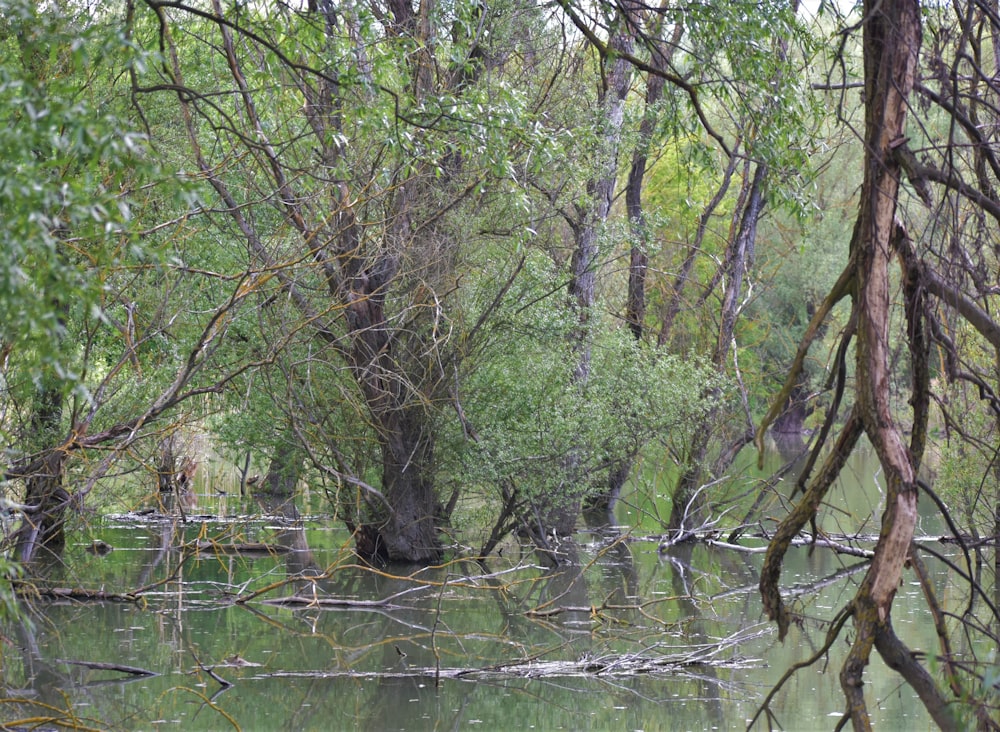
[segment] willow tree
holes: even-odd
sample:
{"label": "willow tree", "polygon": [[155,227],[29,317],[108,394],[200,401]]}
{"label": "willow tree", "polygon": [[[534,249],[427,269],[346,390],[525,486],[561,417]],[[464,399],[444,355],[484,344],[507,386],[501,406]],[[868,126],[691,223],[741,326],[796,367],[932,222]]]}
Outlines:
{"label": "willow tree", "polygon": [[270,322],[298,335],[302,367],[288,370],[290,405],[307,404],[309,390],[331,388],[327,405],[354,419],[353,439],[374,441],[379,464],[374,471],[348,459],[337,434],[322,434],[326,416],[312,409],[288,408],[287,432],[297,435],[318,469],[358,498],[341,506],[362,555],[415,562],[433,562],[442,552],[437,530],[447,510],[435,487],[437,426],[455,403],[455,369],[466,344],[459,344],[454,319],[468,243],[479,235],[470,223],[489,201],[506,200],[511,209],[518,203],[518,179],[533,163],[524,162],[539,148],[533,141],[535,94],[512,90],[506,76],[523,70],[530,52],[516,26],[534,24],[538,11],[512,3],[494,11],[477,2],[445,4],[391,0],[383,4],[312,2],[301,8],[216,1],[206,5],[148,0],[154,32],[143,40],[164,49],[164,66],[136,82],[144,105],[173,104],[184,127],[190,162],[211,190],[204,194],[203,209],[229,234],[227,245],[241,247],[256,276],[247,284],[267,313],[283,307],[286,316],[260,319],[266,341]]}
{"label": "willow tree", "polygon": [[106,291],[103,273],[131,258],[142,248],[127,244],[131,228],[129,194],[132,182],[143,176],[143,138],[129,123],[102,76],[102,55],[127,67],[134,59],[120,30],[80,17],[73,6],[38,7],[34,2],[0,2],[0,46],[6,59],[0,70],[0,145],[5,153],[0,172],[0,205],[4,212],[0,236],[0,359],[2,375],[0,431],[9,446],[3,480],[23,481],[25,519],[16,536],[17,556],[25,562],[37,556],[40,547],[59,552],[64,544],[63,523],[71,498],[63,476],[70,454],[79,449],[93,420],[88,383],[90,337],[101,328]]}
{"label": "willow tree", "polygon": [[[755,269],[758,224],[768,207],[798,207],[795,191],[809,175],[806,151],[810,149],[812,93],[803,86],[799,68],[810,51],[811,34],[797,18],[795,2],[711,4],[695,5],[667,2],[654,6],[624,1],[593,6],[562,1],[562,9],[600,55],[608,121],[612,119],[615,84],[621,85],[619,67],[630,68],[647,83],[644,110],[629,138],[637,139],[625,183],[625,204],[630,234],[627,282],[623,282],[623,316],[634,336],[662,350],[699,350],[710,359],[718,373],[742,384],[739,368],[740,322],[758,275]],[[672,510],[667,526],[671,542],[686,539],[708,519],[709,493],[704,488],[727,471],[739,450],[754,437],[753,419],[745,393],[729,404],[717,399],[717,412],[681,451],[679,476],[672,492]],[[671,153],[676,150],[679,169],[668,174],[680,180],[678,197],[701,204],[701,211],[680,243],[648,221],[651,207],[643,205],[643,194],[657,195],[664,202],[648,158],[661,155],[660,169],[670,167]],[[592,491],[591,505],[607,506],[629,474],[630,456],[615,456],[611,480]],[[695,333],[679,334],[678,316],[684,308],[696,313]],[[651,266],[647,250],[659,250]],[[653,306],[647,306],[647,293],[655,293]],[[647,274],[652,267],[660,271],[654,279]]]}
{"label": "willow tree", "polygon": [[[935,723],[944,729],[996,728],[991,692],[982,693],[975,675],[984,659],[958,656],[922,556],[926,551],[913,543],[921,487],[951,519],[931,488],[919,476],[925,454],[933,399],[945,406],[945,394],[936,394],[931,355],[937,350],[945,379],[974,382],[990,409],[996,410],[996,373],[982,368],[963,370],[958,363],[971,364],[970,350],[999,345],[997,324],[990,314],[992,287],[974,278],[980,265],[996,261],[994,252],[966,248],[956,236],[967,224],[976,229],[985,217],[997,218],[996,183],[998,168],[990,146],[990,134],[972,120],[995,116],[995,58],[988,39],[997,39],[1000,18],[988,3],[955,3],[953,10],[926,11],[917,0],[888,0],[863,4],[862,39],[865,123],[863,132],[864,164],[859,207],[846,268],[810,323],[782,393],[758,433],[759,438],[793,388],[806,353],[834,304],[849,297],[852,311],[836,355],[834,399],[815,448],[797,484],[803,493],[793,511],[781,522],[769,546],[759,583],[766,611],[784,639],[796,617],[781,596],[779,585],[782,563],[792,537],[817,516],[828,489],[863,435],[872,443],[885,476],[886,493],[878,540],[867,573],[850,602],[833,618],[826,642],[813,661],[829,650],[848,621],[855,631],[839,672],[846,705],[841,725],[870,729],[862,676],[873,650],[913,688]],[[944,672],[937,678],[895,633],[892,622],[893,600],[908,570],[922,588],[941,645],[933,660]],[[957,632],[996,639],[997,609],[970,574],[953,564],[954,576],[969,581],[970,602]],[[850,342],[855,344],[853,400],[835,438],[832,431],[843,399],[849,399],[845,366]],[[925,18],[931,19],[933,46],[921,55]],[[898,406],[894,389],[908,389],[908,415]],[[974,618],[972,607],[985,602],[987,617]],[[904,328],[893,329],[895,310],[902,309]],[[904,345],[900,360],[893,359],[893,342]],[[958,425],[945,407],[944,424]],[[980,51],[974,59],[967,51],[971,46]],[[935,130],[950,129],[942,138]],[[902,424],[910,426],[908,441]]]}
{"label": "willow tree", "polygon": [[[174,175],[162,176],[129,101],[128,73],[142,67],[147,58],[129,39],[124,19],[111,14],[95,17],[71,4],[42,5],[17,0],[0,3],[0,47],[5,53],[0,69],[3,164],[0,168],[0,197],[5,219],[0,231],[0,373],[0,431],[11,450],[5,455],[4,488],[24,488],[14,506],[24,517],[14,537],[18,557],[25,561],[62,548],[68,508],[80,507],[112,465],[142,438],[157,440],[158,421],[192,396],[221,391],[227,379],[246,366],[215,361],[227,327],[244,301],[240,276],[221,285],[215,277],[188,278],[173,239],[184,241],[187,203]],[[215,365],[205,382],[203,367]]]}

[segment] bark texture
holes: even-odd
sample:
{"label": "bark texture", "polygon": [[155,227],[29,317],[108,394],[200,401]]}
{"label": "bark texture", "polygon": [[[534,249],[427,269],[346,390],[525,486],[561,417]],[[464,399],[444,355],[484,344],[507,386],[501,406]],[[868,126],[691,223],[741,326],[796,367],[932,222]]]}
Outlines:
{"label": "bark texture", "polygon": [[865,134],[866,152],[860,211],[852,247],[857,263],[854,303],[857,316],[857,409],[865,431],[878,455],[886,478],[886,505],[874,558],[854,600],[855,638],[840,675],[853,727],[857,730],[871,729],[863,691],[862,674],[878,634],[888,632],[891,608],[909,552],[918,516],[915,466],[890,408],[891,382],[889,344],[890,296],[890,270],[898,228],[896,217],[901,171],[892,151],[904,142],[909,95],[913,87],[921,39],[920,9],[918,0],[868,0],[865,4],[864,51],[866,106]]}
{"label": "bark texture", "polygon": [[[897,214],[902,168],[894,151],[904,144],[909,95],[913,88],[922,34],[919,0],[866,0],[864,9],[865,129],[865,164],[859,211],[852,239],[849,265],[809,327],[813,334],[829,304],[849,291],[853,304],[851,332],[856,336],[856,403],[834,449],[790,516],[782,523],[769,548],[760,582],[766,614],[778,622],[781,638],[787,631],[791,620],[777,590],[781,561],[791,536],[815,517],[821,498],[862,432],[869,438],[879,458],[886,479],[886,504],[874,557],[850,607],[855,627],[854,639],[839,674],[850,721],[856,731],[871,729],[863,688],[863,674],[874,648],[913,685],[938,723],[947,728],[950,717],[942,711],[941,696],[930,677],[915,665],[891,629],[891,607],[908,559],[917,519],[917,472],[926,432],[927,349],[922,318],[922,288],[916,284],[921,271]],[[908,339],[914,382],[914,434],[908,446],[891,410],[892,379],[889,348],[893,258],[898,256],[903,265],[903,291],[907,300]],[[807,333],[781,398],[783,403],[795,383],[802,353],[814,336]],[[776,417],[777,404],[760,429]]]}

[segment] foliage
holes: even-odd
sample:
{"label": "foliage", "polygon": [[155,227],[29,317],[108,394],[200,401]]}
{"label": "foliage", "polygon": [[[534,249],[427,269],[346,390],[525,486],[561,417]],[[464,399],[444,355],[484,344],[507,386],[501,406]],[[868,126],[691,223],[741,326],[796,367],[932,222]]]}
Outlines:
{"label": "foliage", "polygon": [[[999,420],[995,406],[982,400],[979,394],[964,384],[954,383],[947,390],[941,405],[941,424],[935,425],[936,445],[936,483],[943,498],[957,509],[957,517],[964,529],[974,535],[991,535],[996,527],[996,508],[1000,490],[1000,463],[997,452]],[[956,333],[957,338],[972,340],[965,352],[981,368],[989,368],[989,356],[980,346],[971,332]]]}
{"label": "foliage", "polygon": [[441,459],[440,469],[445,482],[474,487],[488,496],[505,486],[532,504],[557,496],[578,497],[601,479],[612,461],[623,455],[635,455],[647,449],[660,456],[657,460],[662,467],[672,454],[676,457],[693,432],[701,429],[711,407],[723,399],[727,386],[715,371],[695,356],[683,357],[638,344],[625,329],[600,330],[595,342],[591,377],[582,391],[566,365],[572,362],[575,347],[572,334],[577,326],[574,312],[549,293],[558,290],[552,265],[537,255],[529,259],[515,292],[492,321],[474,369],[462,378],[461,405],[477,436],[471,440],[458,422],[450,421],[448,451]]}
{"label": "foliage", "polygon": [[[984,4],[868,2],[863,24],[825,14],[813,25],[790,2],[666,3],[657,11],[624,3],[416,2],[128,4],[126,8],[0,0],[0,427],[8,457],[3,484],[63,510],[87,494],[100,507],[135,505],[157,482],[162,441],[187,431],[207,434],[208,454],[280,467],[334,491],[336,508],[366,559],[439,560],[437,531],[449,519],[462,531],[500,529],[601,492],[616,469],[644,491],[635,506],[656,505],[656,480],[634,480],[639,470],[677,478],[676,506],[692,506],[733,459],[783,382],[782,404],[817,391],[836,346],[858,348],[837,373],[846,397],[812,422],[833,428],[818,438],[847,450],[867,431],[888,475],[886,534],[899,537],[891,556],[878,548],[879,618],[864,582],[853,606],[856,672],[864,669],[903,572],[920,571],[904,557],[915,512],[916,476],[931,404],[935,404],[938,484],[973,535],[994,532],[998,494],[997,284],[997,18]],[[880,78],[864,63],[894,52],[888,40],[870,37],[888,11],[903,19],[923,10],[910,28],[919,82],[892,120],[898,134],[887,147],[874,134]],[[784,633],[791,621],[780,592],[781,552],[818,511],[837,466],[835,453],[798,495],[767,560],[764,602]],[[641,300],[642,321],[623,326],[614,316]],[[627,177],[632,151],[648,157],[639,182]],[[878,193],[894,204],[872,209],[871,182],[890,171]],[[707,527],[720,515],[719,488],[701,519]],[[853,302],[852,320],[824,307],[831,300]],[[1,588],[17,569],[0,556]],[[970,699],[993,701],[975,678]],[[0,589],[0,616],[14,609]],[[850,705],[861,726],[864,699]],[[910,674],[923,660],[904,653]],[[908,76],[890,88],[910,94]]]}
{"label": "foliage", "polygon": [[[144,252],[130,233],[134,226],[130,200],[149,167],[147,141],[108,99],[102,76],[110,68],[141,68],[146,60],[119,29],[87,21],[54,7],[43,11],[27,0],[6,0],[0,7],[0,49],[8,60],[0,69],[0,205],[6,214],[0,232],[0,342],[18,354],[19,366],[39,380],[42,368],[51,368],[66,385],[79,384],[82,369],[66,339],[67,329],[83,322],[101,322],[106,278],[121,265],[144,260]],[[72,324],[67,321],[70,307],[74,312]]]}

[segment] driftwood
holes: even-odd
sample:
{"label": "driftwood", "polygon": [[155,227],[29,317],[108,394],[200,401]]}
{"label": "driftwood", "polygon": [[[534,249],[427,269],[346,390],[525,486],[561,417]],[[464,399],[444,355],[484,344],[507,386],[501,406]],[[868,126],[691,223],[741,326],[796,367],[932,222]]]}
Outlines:
{"label": "driftwood", "polygon": [[517,661],[476,668],[448,667],[416,667],[395,671],[378,671],[362,672],[350,670],[316,671],[277,671],[258,675],[258,678],[324,678],[381,679],[426,678],[442,679],[493,680],[517,678],[526,679],[565,677],[626,677],[639,675],[675,673],[696,667],[743,669],[760,667],[761,659],[737,657],[715,658],[711,652],[696,649],[688,653],[674,654],[657,657],[628,654],[613,655],[564,661],[551,661],[533,660]]}
{"label": "driftwood", "polygon": [[131,603],[139,603],[143,601],[142,595],[135,593],[117,593],[100,590],[90,590],[82,588],[41,587],[24,581],[14,581],[13,587],[16,593],[21,596],[53,600],[64,600]]}
{"label": "driftwood", "polygon": [[532,679],[566,677],[620,677],[642,675],[675,673],[694,666],[711,666],[715,668],[752,668],[761,666],[761,659],[735,659],[723,662],[705,663],[672,663],[668,660],[625,656],[604,661],[548,661],[516,662],[488,667],[476,668],[447,667],[438,669],[431,667],[415,667],[400,671],[378,671],[362,672],[349,670],[337,671],[281,671],[259,674],[256,678],[304,678],[327,679],[339,678],[388,680],[421,678],[438,679],[471,680]]}
{"label": "driftwood", "polygon": [[54,663],[78,666],[94,670],[101,670],[118,672],[130,675],[146,677],[161,675],[156,672],[141,668],[114,663],[56,659]]}
{"label": "driftwood", "polygon": [[274,544],[256,542],[238,543],[223,543],[204,540],[192,543],[193,548],[200,553],[207,553],[241,555],[260,555],[273,556],[287,553],[291,551],[290,547]]}
{"label": "driftwood", "polygon": [[263,599],[259,604],[277,607],[291,607],[295,608],[312,607],[346,608],[392,610],[404,609],[404,606],[392,604],[387,600],[355,600],[331,597],[324,597],[297,594],[278,598]]}
{"label": "driftwood", "polygon": [[357,671],[349,669],[338,669],[322,671],[276,671],[260,675],[256,678],[342,678],[365,679],[421,678],[482,680],[519,678],[524,679],[571,677],[615,678],[651,674],[671,674],[682,673],[697,668],[721,668],[738,669],[759,668],[763,660],[733,655],[733,651],[742,644],[773,633],[772,627],[762,624],[752,628],[744,629],[716,642],[695,644],[673,648],[672,652],[660,655],[616,653],[591,656],[586,655],[574,660],[542,660],[538,656],[474,668],[450,667],[405,667],[405,654],[400,654],[404,669],[393,671]]}

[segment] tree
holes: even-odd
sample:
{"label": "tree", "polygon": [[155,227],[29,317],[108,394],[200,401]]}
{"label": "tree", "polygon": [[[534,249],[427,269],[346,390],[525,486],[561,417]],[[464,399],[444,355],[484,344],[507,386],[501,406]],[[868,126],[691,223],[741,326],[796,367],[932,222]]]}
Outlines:
{"label": "tree", "polygon": [[[340,408],[362,417],[381,457],[376,482],[329,451],[333,442],[322,435],[307,447],[330,477],[359,489],[361,500],[345,518],[355,529],[362,555],[415,562],[433,562],[441,553],[438,531],[442,510],[434,483],[437,427],[452,399],[453,373],[463,354],[451,326],[470,233],[467,218],[507,197],[506,212],[518,205],[518,167],[538,151],[531,114],[537,100],[513,90],[505,72],[519,73],[519,32],[533,33],[538,12],[513,4],[494,14],[475,2],[449,7],[393,2],[371,6],[312,3],[303,13],[288,9],[260,11],[215,2],[209,11],[185,4],[149,2],[168,61],[159,78],[138,89],[144,94],[174,93],[194,164],[212,188],[217,207],[239,233],[263,303],[274,297],[296,313],[295,331],[305,334],[317,363],[327,364],[331,373],[349,373],[353,384]],[[310,418],[294,427],[304,436],[322,424],[324,415],[308,411]],[[217,40],[201,48],[185,34],[195,28]],[[205,75],[203,53],[222,73]]]}
{"label": "tree", "polygon": [[[769,203],[794,209],[801,204],[794,188],[808,172],[810,96],[795,69],[802,59],[789,53],[789,45],[799,41],[808,54],[809,35],[796,19],[796,3],[755,4],[752,13],[742,4],[696,7],[665,3],[656,9],[616,2],[614,15],[562,3],[564,11],[609,64],[625,61],[648,76],[648,101],[626,189],[626,208],[637,245],[630,249],[624,315],[633,332],[641,335],[645,327],[637,318],[646,317],[647,259],[641,250],[651,240],[640,201],[646,177],[654,115],[659,107],[659,125],[674,134],[663,146],[687,147],[702,169],[718,181],[714,194],[707,196],[688,248],[661,247],[677,272],[661,310],[657,343],[683,348],[674,324],[689,293],[697,287],[698,345],[710,351],[717,370],[742,383],[738,365],[738,323],[748,303],[754,268],[758,223]],[[719,413],[685,451],[684,462],[673,494],[669,541],[685,540],[706,518],[707,494],[703,487],[724,473],[754,432],[747,394],[731,404],[719,403]],[[592,499],[595,504],[608,504],[627,473],[620,468],[631,461],[625,455],[616,462],[618,479]],[[715,255],[702,280],[694,274],[706,250]],[[625,27],[631,32],[627,46],[616,39]],[[726,228],[724,236],[712,234],[713,223]],[[671,41],[662,36],[670,28]]]}
{"label": "tree", "polygon": [[21,424],[5,420],[21,453],[5,472],[7,479],[23,479],[26,485],[24,501],[31,512],[17,536],[18,556],[28,562],[43,545],[57,552],[63,544],[62,521],[70,498],[62,483],[66,456],[64,413],[69,398],[88,398],[81,382],[85,367],[76,356],[71,321],[97,328],[104,291],[94,273],[131,255],[122,244],[130,220],[128,199],[121,194],[141,167],[142,138],[117,116],[90,101],[102,91],[90,88],[85,80],[101,54],[113,55],[128,64],[132,59],[120,34],[87,23],[79,31],[71,8],[56,6],[43,12],[34,3],[13,1],[0,4],[0,43],[14,63],[7,63],[0,72],[4,122],[1,143],[5,162],[0,174],[0,198],[7,213],[0,236],[0,323],[0,337],[8,395],[31,404],[20,413]]}
{"label": "tree", "polygon": [[2,142],[5,153],[0,183],[5,213],[0,260],[3,368],[1,428],[11,447],[3,475],[25,491],[17,506],[24,520],[13,537],[20,559],[27,561],[62,548],[67,509],[80,507],[97,483],[143,439],[156,446],[171,427],[164,418],[192,397],[222,391],[231,378],[254,364],[223,359],[228,328],[239,316],[247,297],[244,272],[224,281],[210,268],[188,268],[184,246],[193,235],[187,225],[192,200],[174,170],[163,174],[149,144],[149,119],[137,119],[128,90],[129,77],[143,70],[149,57],[132,43],[130,19],[107,15],[94,18],[72,6],[44,7],[28,2],[10,2],[0,7],[0,41],[7,52],[0,73],[4,120]]}
{"label": "tree", "polygon": [[[799,482],[803,494],[770,543],[760,582],[765,608],[783,638],[793,617],[777,590],[782,560],[791,536],[815,517],[828,487],[863,434],[873,445],[886,477],[886,501],[879,536],[868,571],[850,603],[839,612],[827,637],[824,653],[849,619],[856,631],[840,675],[846,703],[845,720],[858,729],[870,729],[861,676],[873,649],[914,688],[934,721],[945,730],[961,728],[958,708],[895,633],[891,621],[892,602],[906,567],[911,567],[935,618],[941,615],[919,548],[913,544],[918,491],[935,498],[934,492],[918,477],[927,441],[932,389],[931,347],[937,348],[946,364],[962,359],[942,317],[963,320],[995,348],[997,327],[985,309],[960,292],[968,268],[960,266],[940,275],[938,268],[948,261],[937,235],[952,228],[947,217],[937,217],[935,234],[925,236],[919,251],[910,233],[926,214],[906,204],[916,200],[929,207],[935,202],[930,183],[941,183],[942,209],[971,206],[974,216],[991,212],[995,173],[975,163],[989,156],[985,140],[966,115],[967,106],[983,110],[983,102],[975,88],[985,81],[978,70],[958,95],[958,73],[951,73],[947,98],[919,83],[923,12],[917,0],[866,3],[863,10],[864,106],[864,176],[848,264],[810,323],[784,387],[758,432],[758,439],[793,388],[808,348],[836,301],[850,296],[853,312],[837,353],[838,384],[817,445]],[[956,7],[961,29],[946,55],[941,44],[924,61],[926,70],[941,69],[950,57],[957,66],[965,63],[963,49],[971,37],[996,37],[996,19],[983,4]],[[964,702],[980,728],[997,728],[986,704],[970,692],[951,654],[948,632],[938,624],[944,678],[955,699]],[[933,127],[935,113],[942,112],[954,131],[944,144],[928,144],[923,162],[910,150],[907,118],[927,108],[912,104],[914,91],[939,107],[920,120],[919,135]],[[847,344],[856,339],[854,402],[834,444],[816,474],[810,474],[830,431],[845,388]],[[894,257],[900,263],[899,294],[905,315],[903,373],[894,372],[892,316],[894,309],[891,267]],[[911,434],[907,445],[892,394],[904,377],[908,380]],[[987,379],[947,368],[950,378],[973,378],[990,402],[995,390]],[[966,183],[965,175],[978,169],[977,184]],[[969,253],[953,247],[960,261],[969,261]],[[904,180],[908,181],[915,198],[907,198]],[[962,632],[981,632],[966,624]],[[972,582],[972,593],[982,590]]]}

